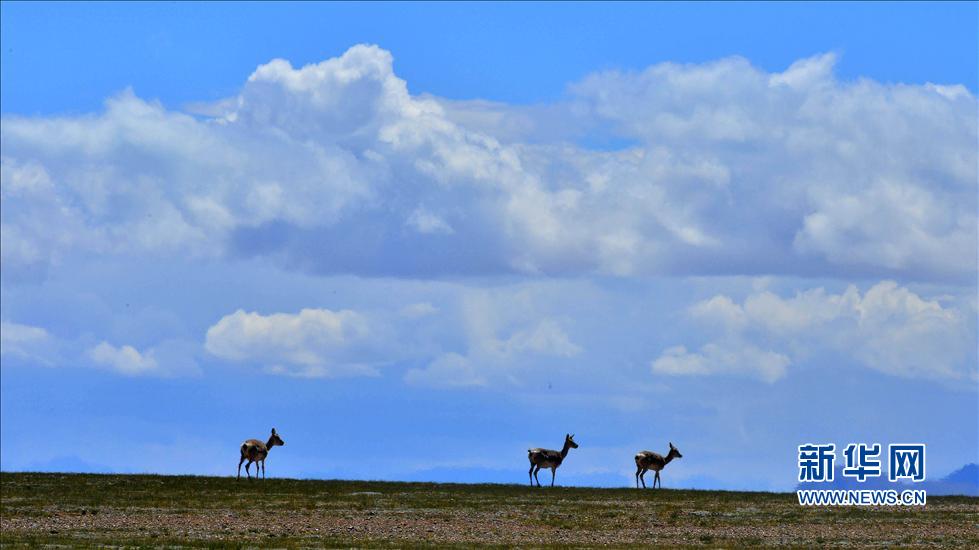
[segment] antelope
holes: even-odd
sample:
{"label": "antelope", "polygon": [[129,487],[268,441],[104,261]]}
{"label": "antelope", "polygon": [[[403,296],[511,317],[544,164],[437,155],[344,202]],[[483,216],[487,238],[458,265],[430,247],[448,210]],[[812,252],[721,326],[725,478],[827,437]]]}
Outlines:
{"label": "antelope", "polygon": [[656,486],[656,482],[659,481],[661,487],[660,471],[671,461],[675,458],[682,458],[682,455],[674,445],[670,442],[669,444],[670,448],[669,452],[665,458],[660,454],[649,451],[641,451],[635,455],[635,462],[637,466],[636,479],[637,490],[641,479],[642,487],[646,488],[644,480],[645,473],[649,470],[655,470],[654,489]]}
{"label": "antelope", "polygon": [[532,487],[535,479],[539,488],[541,485],[537,476],[540,469],[545,468],[550,468],[552,472],[552,481],[551,486],[553,487],[556,474],[556,469],[560,466],[567,455],[570,448],[577,448],[580,446],[573,440],[574,434],[566,434],[564,445],[561,451],[551,450],[538,448],[528,449],[528,458],[530,462],[530,484]]}
{"label": "antelope", "polygon": [[258,477],[260,467],[263,480],[265,477],[265,460],[272,448],[277,445],[282,447],[285,443],[278,435],[273,427],[270,437],[266,443],[255,439],[250,439],[243,442],[240,448],[240,461],[238,467],[237,479],[240,479],[241,465],[247,458],[248,462],[245,466],[246,474],[250,480],[250,475],[249,468],[253,462],[256,463],[256,480]]}

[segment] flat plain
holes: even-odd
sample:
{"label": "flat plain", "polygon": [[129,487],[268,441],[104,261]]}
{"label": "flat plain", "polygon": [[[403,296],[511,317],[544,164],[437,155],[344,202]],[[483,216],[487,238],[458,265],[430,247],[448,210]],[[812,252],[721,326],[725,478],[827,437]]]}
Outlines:
{"label": "flat plain", "polygon": [[979,548],[979,497],[930,497],[926,507],[800,507],[794,493],[613,489],[562,487],[534,489],[527,486],[273,479],[250,481],[219,477],[21,473],[0,473],[0,544],[5,548],[45,546],[94,547],[212,547],[298,548],[321,547],[458,547],[491,546],[550,547],[584,546],[737,547],[747,546]]}

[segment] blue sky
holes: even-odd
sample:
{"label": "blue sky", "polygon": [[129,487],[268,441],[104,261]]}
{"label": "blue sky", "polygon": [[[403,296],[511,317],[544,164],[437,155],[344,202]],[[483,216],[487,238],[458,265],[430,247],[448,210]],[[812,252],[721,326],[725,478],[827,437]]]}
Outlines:
{"label": "blue sky", "polygon": [[783,489],[795,485],[796,445],[806,442],[927,442],[930,473],[944,474],[977,457],[977,318],[976,4],[109,4],[1,3],[2,208],[0,461],[3,468],[231,474],[240,441],[277,428],[288,444],[269,459],[270,474],[290,476],[524,482],[528,446],[558,447],[567,431],[582,443],[558,475],[565,484],[631,484],[633,453],[676,444],[685,455],[663,477],[672,486]]}

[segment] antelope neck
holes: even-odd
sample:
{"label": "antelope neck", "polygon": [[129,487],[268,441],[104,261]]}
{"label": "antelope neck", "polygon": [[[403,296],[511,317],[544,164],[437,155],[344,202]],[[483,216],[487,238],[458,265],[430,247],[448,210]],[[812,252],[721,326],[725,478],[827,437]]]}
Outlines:
{"label": "antelope neck", "polygon": [[562,458],[566,457],[569,451],[570,447],[570,443],[566,440],[562,449],[561,454]]}

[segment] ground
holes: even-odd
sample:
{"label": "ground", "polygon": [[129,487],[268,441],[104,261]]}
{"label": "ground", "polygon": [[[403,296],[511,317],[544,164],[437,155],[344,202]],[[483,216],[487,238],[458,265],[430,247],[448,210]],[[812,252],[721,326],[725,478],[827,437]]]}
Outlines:
{"label": "ground", "polygon": [[580,545],[695,547],[771,546],[928,547],[979,547],[979,499],[967,497],[929,497],[927,507],[857,508],[800,508],[794,494],[706,491],[613,489],[446,484],[272,479],[251,482],[232,478],[176,476],[0,473],[0,544],[5,548],[46,544],[78,546],[295,547],[517,546],[528,547]]}

